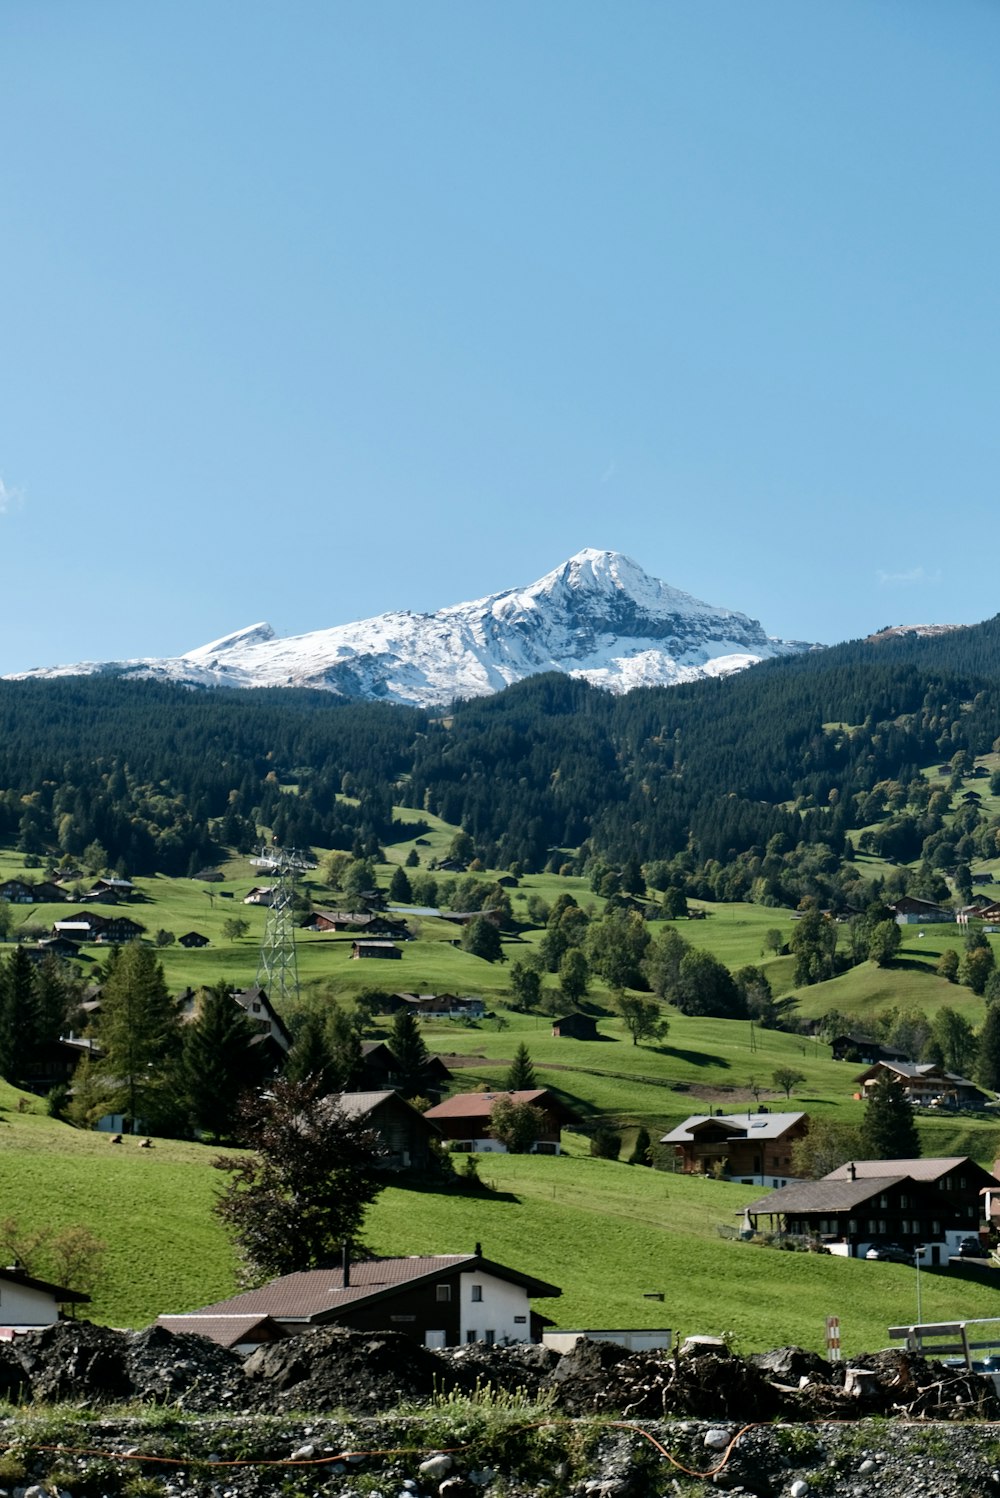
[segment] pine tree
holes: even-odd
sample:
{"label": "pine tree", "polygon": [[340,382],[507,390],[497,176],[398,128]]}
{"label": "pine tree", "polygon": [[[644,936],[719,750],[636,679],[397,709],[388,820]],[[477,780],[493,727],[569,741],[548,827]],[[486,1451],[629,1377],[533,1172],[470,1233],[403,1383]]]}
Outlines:
{"label": "pine tree", "polygon": [[261,1081],[263,1070],[260,1046],[255,1044],[256,1032],[246,1013],[234,999],[228,983],[224,981],[204,991],[196,1020],[187,1026],[184,1037],[183,1072],[186,1094],[195,1126],[222,1139],[231,1135],[240,1096]]}
{"label": "pine tree", "polygon": [[151,949],[132,941],[118,952],[103,990],[98,1036],[103,1052],[99,1068],[106,1085],[106,1111],[124,1113],[128,1128],[138,1130],[140,1121],[150,1128],[168,1106],[163,1097],[169,1092],[170,1070],[180,1048],[179,1017],[166,987],[163,971]]}
{"label": "pine tree", "polygon": [[429,1058],[428,1050],[419,1029],[419,1023],[415,1014],[407,1007],[398,1011],[394,1017],[388,1043],[397,1063],[398,1086],[396,1090],[406,1099],[420,1095]]}
{"label": "pine tree", "polygon": [[24,1079],[28,1061],[35,1046],[37,1034],[37,1011],[34,991],[32,966],[25,949],[19,945],[11,954],[0,973],[0,1073],[6,1081],[18,1083]]}
{"label": "pine tree", "polygon": [[408,904],[412,899],[412,889],[410,881],[403,866],[399,865],[395,870],[390,881],[388,893],[391,900],[397,903]]}
{"label": "pine tree", "polygon": [[865,1114],[861,1129],[862,1152],[866,1158],[878,1160],[906,1159],[919,1158],[922,1148],[913,1117],[911,1105],[901,1085],[888,1070],[883,1070],[869,1092]]}
{"label": "pine tree", "polygon": [[990,1003],[987,1008],[985,1019],[979,1038],[979,1047],[977,1073],[977,1079],[981,1085],[995,1091],[1000,1090],[1000,1004]]}
{"label": "pine tree", "polygon": [[518,1047],[513,1060],[507,1072],[504,1085],[506,1090],[511,1092],[531,1090],[537,1088],[537,1081],[532,1062],[526,1045],[522,1042]]}

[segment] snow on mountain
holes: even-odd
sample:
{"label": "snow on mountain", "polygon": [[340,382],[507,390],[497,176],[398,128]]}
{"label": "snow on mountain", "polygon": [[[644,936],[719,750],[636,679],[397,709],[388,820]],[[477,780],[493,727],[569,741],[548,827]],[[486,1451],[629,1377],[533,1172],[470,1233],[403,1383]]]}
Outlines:
{"label": "snow on mountain", "polygon": [[814,648],[804,643],[768,638],[759,623],[740,613],[710,606],[648,575],[632,560],[618,553],[585,549],[528,587],[513,589],[427,614],[399,612],[282,639],[265,623],[254,624],[172,659],[144,659],[36,669],[21,676],[42,677],[100,673],[166,679],[192,686],[302,686],[325,689],[353,699],[383,700],[420,706],[443,706],[458,697],[486,695],[533,674],[555,669],[617,692],[725,674],[769,658]]}

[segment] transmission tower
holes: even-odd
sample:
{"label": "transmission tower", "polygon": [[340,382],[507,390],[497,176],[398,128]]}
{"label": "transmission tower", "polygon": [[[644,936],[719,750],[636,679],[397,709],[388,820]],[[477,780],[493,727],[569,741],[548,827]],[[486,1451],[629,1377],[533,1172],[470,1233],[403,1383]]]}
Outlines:
{"label": "transmission tower", "polygon": [[271,899],[260,949],[256,977],[256,986],[265,990],[272,1002],[297,998],[299,991],[293,915],[295,878],[302,872],[316,866],[309,858],[296,850],[273,847],[263,847],[251,861],[253,866],[267,871],[271,876]]}

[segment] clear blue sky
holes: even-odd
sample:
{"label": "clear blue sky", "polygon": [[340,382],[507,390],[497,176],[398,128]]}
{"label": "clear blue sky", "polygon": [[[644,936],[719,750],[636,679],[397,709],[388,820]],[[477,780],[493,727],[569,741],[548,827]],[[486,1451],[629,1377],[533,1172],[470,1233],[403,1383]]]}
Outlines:
{"label": "clear blue sky", "polygon": [[1000,5],[986,0],[351,0],[169,2],[10,0],[0,10],[0,544],[4,601],[0,672],[81,659],[176,653],[261,618],[285,635],[400,608],[426,610],[533,580],[585,545],[624,551],[655,575],[712,603],[748,611],[775,634],[832,642],[894,622],[972,622],[1000,610],[995,541],[1000,440]]}

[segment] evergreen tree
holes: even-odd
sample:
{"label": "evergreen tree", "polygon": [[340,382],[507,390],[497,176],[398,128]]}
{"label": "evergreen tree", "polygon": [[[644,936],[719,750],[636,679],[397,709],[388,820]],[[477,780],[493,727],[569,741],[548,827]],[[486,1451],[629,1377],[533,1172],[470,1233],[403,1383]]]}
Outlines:
{"label": "evergreen tree", "polygon": [[283,1069],[283,1075],[288,1080],[296,1083],[317,1082],[321,1096],[337,1090],[337,1072],[331,1052],[322,1015],[311,1009],[300,1018],[295,1027],[295,1036]]}
{"label": "evergreen tree", "polygon": [[651,1139],[648,1131],[644,1126],[639,1128],[633,1147],[628,1159],[628,1163],[645,1166],[652,1166],[651,1147]]}
{"label": "evergreen tree", "polygon": [[203,991],[196,1019],[185,1027],[183,1050],[183,1075],[187,1100],[195,1127],[219,1138],[231,1136],[240,1096],[261,1081],[263,1069],[260,1046],[255,1044],[257,1033],[242,1007],[233,999],[228,982],[223,981]]}
{"label": "evergreen tree", "polygon": [[410,881],[402,865],[398,865],[395,870],[390,881],[388,893],[391,900],[397,903],[406,904],[410,903],[412,899],[412,889]]}
{"label": "evergreen tree", "polygon": [[869,1092],[864,1118],[861,1127],[861,1142],[863,1155],[868,1159],[885,1160],[919,1158],[922,1149],[913,1117],[911,1105],[902,1087],[889,1070],[884,1069]]}
{"label": "evergreen tree", "polygon": [[538,1085],[534,1069],[526,1044],[522,1042],[518,1047],[513,1060],[507,1072],[504,1083],[505,1090],[512,1092],[534,1090]]}
{"label": "evergreen tree", "polygon": [[137,1130],[141,1121],[149,1129],[170,1110],[170,1068],[180,1048],[179,1018],[175,1006],[168,993],[162,968],[151,949],[133,941],[118,951],[103,989],[98,1034],[103,1053],[98,1066],[105,1085],[104,1111],[124,1114],[127,1128]]}
{"label": "evergreen tree", "polygon": [[388,1041],[389,1047],[396,1059],[399,1082],[397,1089],[404,1098],[412,1098],[420,1095],[429,1058],[428,1050],[421,1034],[417,1017],[408,1006],[399,1010],[394,1017]]}
{"label": "evergreen tree", "polygon": [[1000,1090],[1000,1003],[990,1003],[987,1008],[984,1023],[979,1035],[979,1048],[977,1070],[977,1079],[982,1086],[994,1091]]}
{"label": "evergreen tree", "polygon": [[28,1062],[36,1046],[38,1027],[32,965],[25,949],[19,945],[10,955],[0,972],[0,1075],[9,1082],[18,1083],[25,1079]]}

